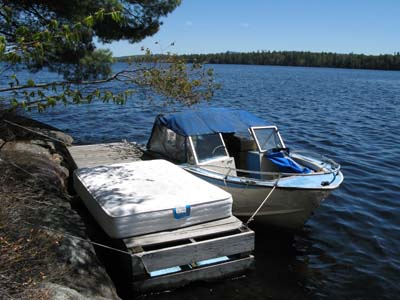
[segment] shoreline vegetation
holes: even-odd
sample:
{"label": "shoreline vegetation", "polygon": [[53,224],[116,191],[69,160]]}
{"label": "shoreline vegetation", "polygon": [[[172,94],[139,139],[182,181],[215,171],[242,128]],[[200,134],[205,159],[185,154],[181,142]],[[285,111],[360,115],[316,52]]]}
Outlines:
{"label": "shoreline vegetation", "polygon": [[[349,54],[326,52],[290,51],[266,51],[244,52],[234,52],[229,51],[222,53],[200,54],[193,54],[177,55],[188,63],[199,62],[207,64],[232,64],[255,65],[290,66],[313,67],[341,68],[350,69],[363,69],[400,71],[400,52],[392,54],[370,55],[349,53]],[[118,62],[130,61],[141,62],[146,62],[148,58],[144,55],[129,56],[117,57],[114,59]],[[166,55],[158,55],[159,60],[163,60]]]}

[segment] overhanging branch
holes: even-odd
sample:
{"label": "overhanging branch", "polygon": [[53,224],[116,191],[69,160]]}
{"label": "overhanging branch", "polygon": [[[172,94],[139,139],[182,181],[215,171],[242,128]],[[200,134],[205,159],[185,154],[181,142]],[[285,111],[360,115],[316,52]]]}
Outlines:
{"label": "overhanging branch", "polygon": [[[109,82],[118,79],[118,77],[128,77],[126,74],[134,73],[145,70],[147,69],[137,69],[135,70],[124,70],[116,73],[109,77],[105,79],[88,81],[62,81],[45,83],[37,84],[16,85],[16,86],[4,88],[0,88],[0,93],[3,92],[7,92],[26,89],[30,89],[45,88],[55,86],[72,85],[70,84],[80,85],[84,85],[101,84]],[[129,77],[132,81],[135,78],[129,76]]]}

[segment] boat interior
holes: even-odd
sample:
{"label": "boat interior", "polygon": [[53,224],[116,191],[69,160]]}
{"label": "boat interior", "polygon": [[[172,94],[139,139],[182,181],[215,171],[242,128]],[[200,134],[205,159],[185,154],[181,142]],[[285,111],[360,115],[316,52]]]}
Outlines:
{"label": "boat interior", "polygon": [[[251,136],[238,135],[231,133],[225,133],[221,134],[217,134],[212,138],[210,134],[207,138],[201,137],[191,137],[193,148],[197,158],[197,165],[209,170],[231,176],[236,176],[267,180],[276,178],[279,173],[301,173],[287,169],[283,170],[281,166],[270,159],[268,154],[270,149],[259,151],[256,140]],[[322,171],[322,166],[315,161],[296,155],[289,155],[286,149],[279,141],[274,147],[275,151],[283,153],[282,159],[290,161],[290,163],[297,166],[301,169],[305,169],[307,173]],[[256,172],[260,172],[277,173],[275,174],[260,174]]]}

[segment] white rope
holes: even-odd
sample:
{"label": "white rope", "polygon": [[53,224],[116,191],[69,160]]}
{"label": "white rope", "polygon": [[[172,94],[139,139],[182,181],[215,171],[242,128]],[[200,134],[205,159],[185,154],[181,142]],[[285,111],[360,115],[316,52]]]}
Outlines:
{"label": "white rope", "polygon": [[276,188],[278,183],[280,179],[280,176],[279,176],[271,190],[263,201],[260,205],[248,220],[245,224],[246,226],[250,225],[248,224],[254,220],[254,218],[261,209],[272,194]]}
{"label": "white rope", "polygon": [[34,224],[24,221],[29,226],[56,233],[64,237],[66,237],[70,239],[76,239],[94,245],[111,250],[132,256],[133,255],[129,252],[125,251],[112,247],[99,243],[91,241],[87,239],[56,230],[45,226]]}

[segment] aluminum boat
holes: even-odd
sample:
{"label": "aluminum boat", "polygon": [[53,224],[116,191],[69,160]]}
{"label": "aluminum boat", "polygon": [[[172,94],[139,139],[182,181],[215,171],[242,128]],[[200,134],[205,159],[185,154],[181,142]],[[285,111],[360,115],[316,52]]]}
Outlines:
{"label": "aluminum boat", "polygon": [[166,115],[158,115],[155,120],[151,135],[145,150],[153,157],[161,157],[178,164],[187,171],[231,193],[233,197],[233,213],[237,216],[285,228],[300,229],[328,194],[339,187],[344,178],[339,164],[325,157],[292,150],[286,146],[277,127],[246,111],[226,108],[207,108],[209,109],[192,110]]}

